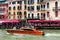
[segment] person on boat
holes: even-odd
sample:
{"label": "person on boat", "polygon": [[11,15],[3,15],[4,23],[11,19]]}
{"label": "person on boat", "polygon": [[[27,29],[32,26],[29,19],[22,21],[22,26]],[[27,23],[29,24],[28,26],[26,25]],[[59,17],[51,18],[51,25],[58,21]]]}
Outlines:
{"label": "person on boat", "polygon": [[14,26],[13,28],[15,31],[16,27],[16,26]]}

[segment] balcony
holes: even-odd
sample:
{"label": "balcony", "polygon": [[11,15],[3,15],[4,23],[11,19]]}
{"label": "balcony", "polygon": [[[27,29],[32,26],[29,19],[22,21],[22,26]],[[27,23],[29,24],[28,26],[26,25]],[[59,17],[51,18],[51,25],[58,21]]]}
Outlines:
{"label": "balcony", "polygon": [[46,11],[46,8],[41,8],[41,11]]}
{"label": "balcony", "polygon": [[53,7],[53,11],[59,11],[60,9],[60,7]]}

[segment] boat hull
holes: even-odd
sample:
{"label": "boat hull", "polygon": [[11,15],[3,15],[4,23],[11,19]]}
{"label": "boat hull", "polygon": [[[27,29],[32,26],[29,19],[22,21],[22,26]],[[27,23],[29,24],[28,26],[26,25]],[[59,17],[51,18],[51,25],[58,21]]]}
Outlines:
{"label": "boat hull", "polygon": [[14,30],[10,29],[5,31],[9,32],[7,33],[16,34],[28,34],[39,35],[44,35],[44,32],[40,31],[36,30],[38,31],[30,31],[18,30]]}

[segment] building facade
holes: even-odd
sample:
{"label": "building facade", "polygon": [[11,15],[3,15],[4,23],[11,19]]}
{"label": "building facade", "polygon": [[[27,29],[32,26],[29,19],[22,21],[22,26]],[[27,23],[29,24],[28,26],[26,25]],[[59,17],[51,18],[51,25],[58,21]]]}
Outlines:
{"label": "building facade", "polygon": [[60,15],[59,17],[60,13],[59,15],[60,11],[60,7],[59,3],[60,5],[60,0],[11,0],[10,2],[9,0],[8,7],[8,15],[9,13],[8,19],[38,19],[42,20],[40,19],[45,20],[60,20]]}
{"label": "building facade", "polygon": [[[49,14],[50,16],[48,18],[51,20],[60,20],[60,7],[59,3],[60,5],[60,0],[50,0],[46,3],[49,3],[49,7],[47,11],[47,15],[49,10]],[[47,17],[45,18],[47,19]],[[47,5],[47,7],[48,7],[48,6]]]}
{"label": "building facade", "polygon": [[60,0],[29,0],[25,1],[27,2],[27,18],[33,19],[37,19],[50,20],[60,20],[60,13],[59,15],[60,11],[60,7],[59,3],[60,5]]}
{"label": "building facade", "polygon": [[9,13],[8,19],[26,19],[26,11],[24,9],[25,4],[24,6],[24,0],[10,0],[8,3],[8,15]]}
{"label": "building facade", "polygon": [[2,3],[0,3],[0,20],[5,20],[8,15],[7,13],[8,9],[7,11],[8,4],[4,2]]}

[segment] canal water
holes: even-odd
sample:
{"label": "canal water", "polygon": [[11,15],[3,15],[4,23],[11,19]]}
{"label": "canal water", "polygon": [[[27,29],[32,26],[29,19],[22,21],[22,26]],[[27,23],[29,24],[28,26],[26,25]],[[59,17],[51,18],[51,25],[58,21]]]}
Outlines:
{"label": "canal water", "polygon": [[44,36],[40,35],[31,35],[19,34],[10,34],[5,31],[7,30],[1,30],[0,28],[0,40],[60,40],[60,30],[42,30],[46,33],[45,34]]}

